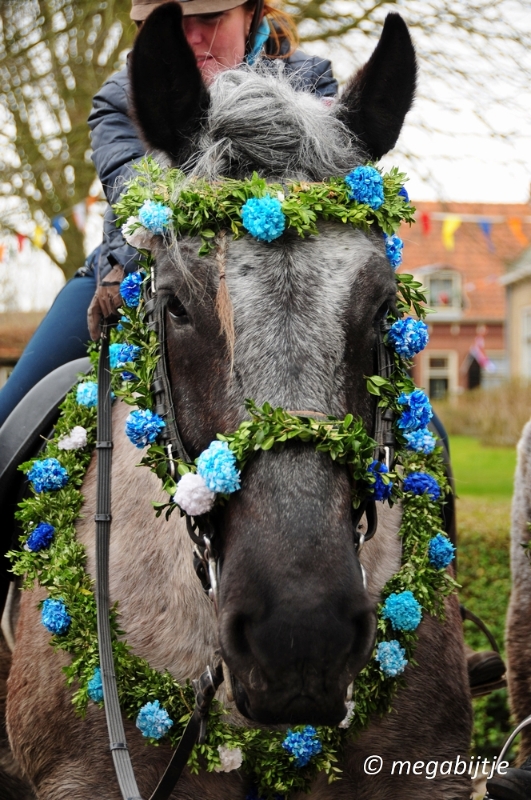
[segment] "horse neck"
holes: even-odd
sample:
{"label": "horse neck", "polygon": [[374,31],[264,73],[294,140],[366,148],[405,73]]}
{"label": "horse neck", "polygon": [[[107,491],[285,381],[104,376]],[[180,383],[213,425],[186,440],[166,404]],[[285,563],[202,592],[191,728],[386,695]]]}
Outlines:
{"label": "horse neck", "polygon": [[[134,653],[146,659],[155,670],[167,670],[179,681],[197,677],[213,659],[217,644],[215,618],[211,602],[205,595],[193,568],[191,545],[184,520],[175,512],[168,522],[163,516],[156,519],[151,501],[167,501],[159,480],[146,468],[138,468],[140,454],[124,435],[125,419],[132,408],[123,403],[116,403],[113,413],[112,520],[110,555],[110,603],[118,602],[120,628],[126,632],[126,638]],[[78,539],[85,545],[87,552],[87,570],[95,576],[94,537],[93,515],[95,508],[96,463],[93,459],[82,489],[85,501],[77,531]]]}

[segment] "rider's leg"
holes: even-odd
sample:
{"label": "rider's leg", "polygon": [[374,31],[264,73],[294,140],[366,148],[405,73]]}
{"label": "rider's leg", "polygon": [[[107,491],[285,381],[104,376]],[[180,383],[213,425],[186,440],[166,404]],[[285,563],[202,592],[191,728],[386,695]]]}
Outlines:
{"label": "rider's leg", "polygon": [[85,356],[87,344],[90,338],[87,325],[87,310],[96,288],[95,277],[92,271],[85,270],[83,274],[78,274],[67,283],[58,295],[52,306],[33,336],[0,393],[0,426],[4,422],[16,405],[39,380],[56,368],[69,361]]}

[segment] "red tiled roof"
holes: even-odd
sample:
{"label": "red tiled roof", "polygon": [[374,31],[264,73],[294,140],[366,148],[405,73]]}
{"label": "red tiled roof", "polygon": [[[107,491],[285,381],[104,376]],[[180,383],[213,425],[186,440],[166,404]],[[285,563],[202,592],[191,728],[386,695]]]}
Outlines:
{"label": "red tiled roof", "polygon": [[[413,202],[417,209],[415,224],[410,228],[403,226],[398,233],[404,241],[402,272],[413,272],[424,266],[439,264],[444,267],[457,270],[462,274],[465,303],[462,319],[503,319],[505,315],[504,287],[499,284],[498,278],[506,272],[508,267],[525,249],[525,244],[520,243],[509,227],[508,220],[516,218],[522,220],[522,231],[531,243],[531,206],[526,204],[450,203]],[[492,218],[491,237],[493,252],[489,250],[487,238],[479,226],[479,220],[469,221],[464,220],[454,235],[455,249],[450,251],[445,249],[442,239],[443,219],[435,219],[432,215],[442,213],[457,215],[476,215],[487,220]],[[431,230],[427,235],[422,232],[421,213],[430,214]]]}

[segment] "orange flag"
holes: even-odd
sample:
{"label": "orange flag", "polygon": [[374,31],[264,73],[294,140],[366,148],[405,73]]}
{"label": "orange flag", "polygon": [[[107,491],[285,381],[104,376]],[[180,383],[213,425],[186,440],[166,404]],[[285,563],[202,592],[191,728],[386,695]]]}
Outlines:
{"label": "orange flag", "polygon": [[4,244],[0,244],[0,263],[3,262],[5,251],[5,246]]}
{"label": "orange flag", "polygon": [[456,215],[449,215],[443,220],[442,229],[442,240],[445,248],[450,251],[454,249],[455,245],[454,235],[460,226],[462,222],[461,218]]}
{"label": "orange flag", "polygon": [[520,244],[524,247],[529,244],[529,240],[523,232],[522,227],[522,222],[521,218],[516,217],[514,218],[509,218],[507,221],[509,227],[514,236]]}

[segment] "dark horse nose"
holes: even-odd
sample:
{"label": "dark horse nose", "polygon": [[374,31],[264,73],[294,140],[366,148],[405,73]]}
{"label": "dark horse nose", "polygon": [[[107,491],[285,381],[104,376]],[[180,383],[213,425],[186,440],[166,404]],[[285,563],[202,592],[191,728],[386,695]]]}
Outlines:
{"label": "dark horse nose", "polygon": [[263,454],[245,473],[245,489],[229,503],[227,511],[219,612],[221,652],[233,675],[236,702],[240,711],[259,723],[319,724],[336,725],[344,718],[346,688],[369,659],[375,636],[375,614],[364,587],[360,564],[355,553],[350,508],[350,485],[346,473],[322,455],[296,446],[280,454]]}

